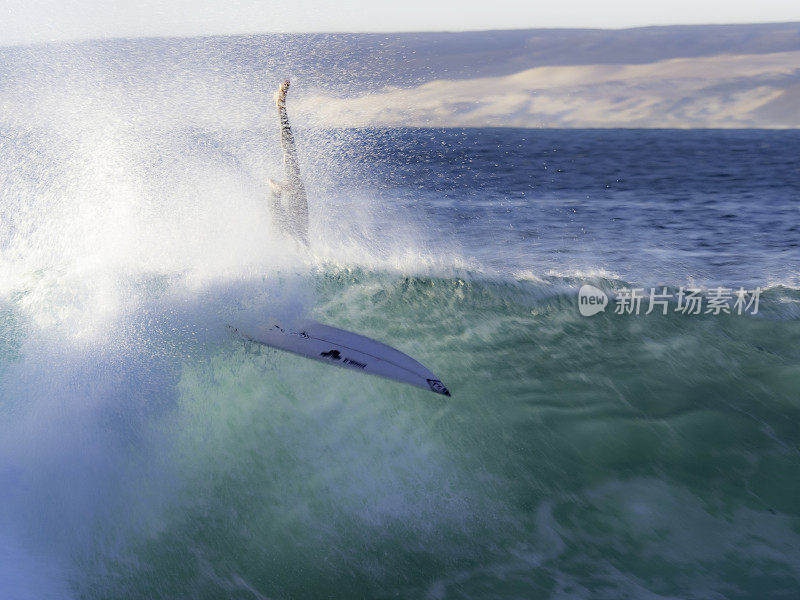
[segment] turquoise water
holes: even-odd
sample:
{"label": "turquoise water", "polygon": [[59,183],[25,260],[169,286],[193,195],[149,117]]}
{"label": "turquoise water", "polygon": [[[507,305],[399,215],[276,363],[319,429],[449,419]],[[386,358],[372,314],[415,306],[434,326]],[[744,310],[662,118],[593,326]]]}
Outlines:
{"label": "turquoise water", "polygon": [[[181,111],[134,114],[109,81],[92,95],[42,94],[0,123],[0,598],[795,598],[800,584],[800,348],[797,132],[460,130],[324,131],[296,127],[312,206],[311,250],[299,249],[273,233],[264,201],[266,177],[280,171],[276,131],[243,125],[209,108],[206,121],[184,126]],[[244,343],[231,335],[226,324],[310,317],[390,343],[428,365],[454,393],[450,399]],[[762,289],[758,313],[684,315],[672,299],[668,314],[616,314],[612,303],[624,288],[657,286],[676,296],[681,287]],[[590,318],[578,313],[578,289],[586,283],[610,294],[612,306]]]}
{"label": "turquoise water", "polygon": [[[428,393],[225,339],[191,341],[195,320],[180,316],[188,331],[176,334],[171,322],[113,343],[113,350],[60,350],[58,356],[22,357],[5,368],[4,411],[4,501],[30,554],[24,558],[59,566],[66,597],[693,597],[790,597],[797,588],[797,537],[797,317],[783,309],[764,309],[763,318],[600,315],[587,319],[578,315],[573,294],[552,292],[569,281],[539,283],[412,277],[356,270],[313,276],[318,318],[390,341],[436,368],[454,392],[445,402]],[[780,288],[766,293],[762,306],[797,306],[796,292]]]}

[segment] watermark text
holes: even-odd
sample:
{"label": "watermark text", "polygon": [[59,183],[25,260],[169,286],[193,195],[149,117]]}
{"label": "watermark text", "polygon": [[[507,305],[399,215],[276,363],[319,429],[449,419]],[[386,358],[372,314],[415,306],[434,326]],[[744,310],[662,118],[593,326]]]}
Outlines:
{"label": "watermark text", "polygon": [[624,288],[617,290],[612,299],[602,290],[587,283],[580,288],[578,296],[579,311],[584,316],[592,316],[603,311],[613,302],[613,313],[620,315],[635,315],[656,313],[666,315],[671,312],[687,315],[758,315],[761,288],[747,290],[742,287],[737,289],[721,287],[706,289],[691,287],[681,287],[676,291],[669,291],[667,287],[641,288]]}

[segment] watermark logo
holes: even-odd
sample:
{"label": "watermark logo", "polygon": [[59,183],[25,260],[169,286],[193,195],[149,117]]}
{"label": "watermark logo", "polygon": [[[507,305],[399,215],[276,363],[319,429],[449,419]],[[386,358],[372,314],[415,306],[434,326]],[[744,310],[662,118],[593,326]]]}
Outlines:
{"label": "watermark logo", "polygon": [[[743,288],[736,289],[720,287],[704,290],[700,288],[682,287],[676,292],[671,292],[665,287],[660,288],[650,288],[648,295],[643,288],[624,288],[617,290],[614,299],[614,313],[619,315],[642,314],[648,315],[657,311],[663,315],[673,312],[685,315],[758,314],[761,289],[747,290]],[[609,300],[607,294],[596,287],[586,284],[579,289],[579,310],[582,316],[591,316],[605,310]]]}
{"label": "watermark logo", "polygon": [[587,317],[592,316],[600,312],[604,311],[609,301],[607,294],[603,290],[588,284],[584,284],[579,291],[579,310],[582,315]]}

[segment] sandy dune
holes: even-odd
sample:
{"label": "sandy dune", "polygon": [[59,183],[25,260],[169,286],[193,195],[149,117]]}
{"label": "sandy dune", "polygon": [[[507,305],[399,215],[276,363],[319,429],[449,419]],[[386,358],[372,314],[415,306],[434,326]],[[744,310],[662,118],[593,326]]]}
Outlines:
{"label": "sandy dune", "polygon": [[322,93],[306,97],[297,109],[308,122],[323,126],[506,126],[529,127],[651,127],[789,128],[800,127],[800,50],[765,54],[749,54],[673,59],[644,64],[608,64],[536,67],[507,76],[432,81],[413,88],[386,88],[378,92],[350,98],[335,98]]}

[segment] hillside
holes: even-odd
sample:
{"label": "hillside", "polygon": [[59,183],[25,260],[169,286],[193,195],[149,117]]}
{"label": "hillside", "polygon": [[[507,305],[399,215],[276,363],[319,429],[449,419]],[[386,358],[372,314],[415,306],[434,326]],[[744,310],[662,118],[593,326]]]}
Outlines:
{"label": "hillside", "polygon": [[79,95],[97,87],[120,98],[120,111],[128,101],[138,120],[151,111],[184,111],[187,120],[202,118],[203,111],[223,110],[231,115],[231,125],[254,126],[261,118],[265,97],[279,80],[293,78],[295,109],[308,125],[329,127],[364,126],[683,127],[800,127],[800,23],[653,27],[618,30],[529,30],[440,33],[357,34],[274,34],[220,37],[111,40],[0,48],[0,119],[15,121],[15,112],[28,110],[38,91]]}

